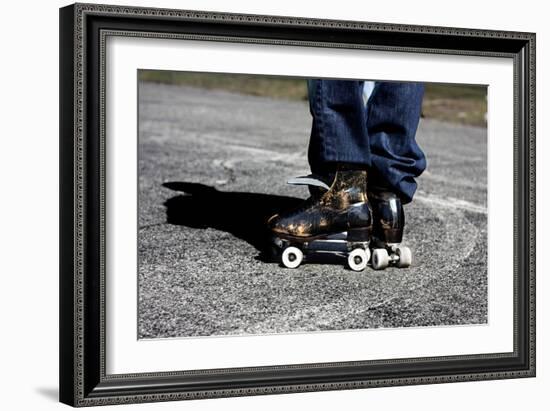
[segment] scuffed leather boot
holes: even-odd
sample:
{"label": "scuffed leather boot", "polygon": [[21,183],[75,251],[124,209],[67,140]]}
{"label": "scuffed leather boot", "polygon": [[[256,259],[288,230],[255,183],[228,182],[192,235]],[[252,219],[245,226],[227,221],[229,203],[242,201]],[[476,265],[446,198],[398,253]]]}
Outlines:
{"label": "scuffed leather boot", "polygon": [[297,209],[272,216],[268,221],[268,225],[274,237],[300,243],[321,239],[333,234],[346,232],[347,242],[369,242],[372,229],[372,216],[366,191],[367,172],[363,170],[351,169],[341,165],[336,171],[333,181],[328,190],[319,191],[317,195],[313,195]]}
{"label": "scuffed leather boot", "polygon": [[401,245],[405,223],[405,216],[401,200],[398,195],[386,188],[378,187],[369,187],[368,194],[369,201],[373,212],[373,228],[371,245],[372,251],[372,259],[371,264],[374,269],[383,269],[392,264],[402,268],[410,266],[412,262],[412,254],[410,249]]}

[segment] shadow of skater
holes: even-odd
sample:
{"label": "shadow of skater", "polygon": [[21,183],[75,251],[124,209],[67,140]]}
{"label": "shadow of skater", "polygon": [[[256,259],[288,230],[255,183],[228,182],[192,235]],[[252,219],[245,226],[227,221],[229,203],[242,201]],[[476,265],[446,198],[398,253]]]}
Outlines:
{"label": "shadow of skater", "polygon": [[260,253],[260,259],[265,259],[269,257],[266,253],[269,248],[269,234],[266,223],[269,217],[280,211],[297,207],[304,200],[297,198],[259,193],[237,192],[227,192],[219,191],[213,187],[197,183],[183,182],[167,182],[162,185],[169,189],[184,193],[168,199],[165,203],[167,218],[167,223],[195,228],[212,228],[230,233],[254,246]]}

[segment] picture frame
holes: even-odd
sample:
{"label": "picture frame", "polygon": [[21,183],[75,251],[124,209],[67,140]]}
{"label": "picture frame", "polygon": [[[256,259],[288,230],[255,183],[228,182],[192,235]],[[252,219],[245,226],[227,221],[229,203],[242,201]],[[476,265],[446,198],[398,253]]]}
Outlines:
{"label": "picture frame", "polygon": [[[535,33],[344,21],[86,4],[75,4],[60,9],[60,384],[60,401],[73,406],[87,406],[267,394],[529,377],[535,377]],[[110,222],[106,212],[106,157],[105,96],[109,74],[106,68],[106,39],[110,36],[146,38],[189,39],[196,41],[328,48],[341,50],[352,49],[454,56],[479,56],[513,60],[513,202],[513,220],[501,222],[513,226],[513,348],[510,352],[389,359],[385,358],[340,362],[284,364],[227,368],[189,369],[154,372],[111,374],[106,373],[106,275],[106,235]]]}

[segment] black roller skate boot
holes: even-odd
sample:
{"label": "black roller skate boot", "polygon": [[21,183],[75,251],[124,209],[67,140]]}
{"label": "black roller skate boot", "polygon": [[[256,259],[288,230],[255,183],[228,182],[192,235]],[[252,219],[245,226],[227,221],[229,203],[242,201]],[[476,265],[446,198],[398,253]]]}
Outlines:
{"label": "black roller skate boot", "polygon": [[371,266],[377,270],[385,269],[390,264],[402,268],[411,266],[412,260],[412,255],[411,250],[407,247],[400,245],[402,241],[405,222],[405,216],[401,200],[398,195],[386,188],[373,187],[369,187],[368,192],[369,202],[372,208],[373,214],[373,228],[372,237],[370,245],[372,252]]}
{"label": "black roller skate boot", "polygon": [[[366,267],[370,257],[369,241],[372,229],[372,216],[366,190],[366,182],[367,172],[363,170],[348,169],[341,166],[336,171],[331,185],[310,190],[311,196],[297,209],[284,213],[274,215],[268,221],[268,225],[273,236],[274,245],[281,251],[281,258],[283,265],[289,268],[295,268],[299,266],[308,251],[323,250],[324,246],[344,243],[349,266],[356,271],[361,271]],[[302,183],[315,187],[316,182]]]}

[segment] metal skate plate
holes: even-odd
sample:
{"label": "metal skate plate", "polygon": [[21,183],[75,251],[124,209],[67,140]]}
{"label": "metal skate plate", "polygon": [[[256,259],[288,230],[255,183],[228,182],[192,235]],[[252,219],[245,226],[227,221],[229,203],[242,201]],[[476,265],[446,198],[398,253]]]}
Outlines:
{"label": "metal skate plate", "polygon": [[338,233],[328,236],[327,238],[315,240],[307,244],[308,251],[319,252],[347,252],[347,232],[341,232],[343,233]]}

